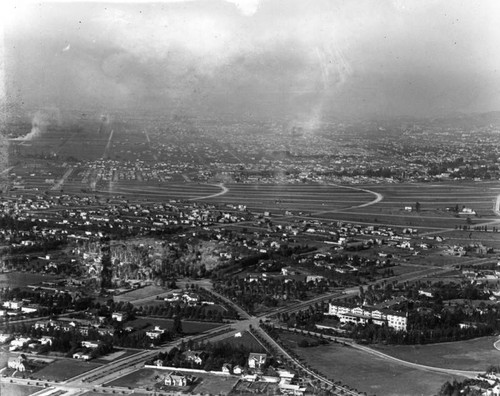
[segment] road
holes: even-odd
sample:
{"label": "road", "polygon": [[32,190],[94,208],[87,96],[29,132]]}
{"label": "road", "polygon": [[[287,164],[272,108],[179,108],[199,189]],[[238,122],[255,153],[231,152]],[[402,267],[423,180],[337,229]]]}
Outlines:
{"label": "road", "polygon": [[[40,396],[48,395],[60,391],[64,391],[66,395],[77,395],[91,390],[98,391],[102,389],[102,385],[113,381],[137,370],[144,366],[144,362],[152,358],[161,352],[167,352],[172,348],[189,339],[196,340],[205,339],[215,341],[231,336],[238,332],[251,330],[271,346],[277,354],[283,356],[296,368],[324,384],[334,388],[338,394],[359,395],[361,393],[346,387],[337,385],[327,378],[307,367],[290,354],[261,328],[260,323],[269,321],[279,313],[292,312],[306,309],[315,303],[327,300],[343,299],[347,296],[356,296],[359,292],[359,286],[318,296],[308,300],[296,303],[292,306],[278,308],[266,313],[253,317],[228,298],[210,290],[214,294],[233,307],[239,313],[241,320],[216,328],[195,336],[185,337],[156,349],[141,351],[136,354],[119,359],[63,382],[27,380],[19,378],[0,378],[0,382],[9,382],[34,386],[46,386],[50,392],[41,391],[36,394]],[[385,354],[368,347],[348,341],[349,345],[361,351],[395,363],[416,369],[469,377],[474,377],[480,372],[448,369],[423,365],[402,360]],[[404,274],[375,282],[372,285],[386,281],[395,282],[414,281],[430,276],[436,276],[454,270],[454,264],[444,267],[431,266],[421,271]],[[463,266],[479,266],[496,260],[488,258],[473,258],[457,263]],[[124,394],[129,394],[135,391],[127,388],[106,386],[106,390]],[[141,303],[156,299],[156,295],[130,301],[134,303]],[[498,196],[495,206],[495,213],[500,216],[500,196]],[[383,198],[375,193],[377,198],[364,206],[378,202]],[[210,289],[210,285],[202,283],[198,286]],[[220,185],[223,190],[220,194],[225,193],[224,186]],[[159,295],[161,297],[169,293],[164,293]],[[441,233],[447,229],[440,229]],[[141,389],[145,394],[149,392]]]}
{"label": "road", "polygon": [[[58,390],[68,392],[75,395],[85,391],[94,390],[98,391],[102,386],[143,367],[145,362],[161,352],[167,352],[172,348],[189,339],[217,341],[231,336],[239,332],[252,330],[272,347],[277,354],[287,359],[296,369],[308,374],[312,378],[335,389],[338,394],[359,395],[360,393],[347,387],[336,384],[329,379],[307,367],[290,354],[260,327],[260,323],[269,321],[279,313],[300,311],[320,301],[341,299],[347,296],[356,296],[359,292],[359,287],[351,287],[340,292],[338,291],[318,296],[303,302],[297,302],[292,306],[278,308],[264,314],[253,316],[249,314],[228,298],[210,290],[214,294],[232,306],[239,314],[242,319],[195,336],[185,337],[155,349],[142,351],[130,356],[119,359],[60,383],[48,381],[29,380],[30,384],[34,386],[38,383],[42,386],[48,386],[54,393]],[[479,372],[472,372],[427,366],[398,359],[364,346],[356,344],[349,340],[349,345],[362,351],[399,364],[416,369],[469,377],[475,376]],[[433,266],[425,270],[393,277],[386,280],[399,282],[419,280],[429,276],[435,276],[452,270],[453,266],[438,268]],[[463,265],[482,265],[491,260],[486,258],[474,258],[461,263]],[[26,385],[28,380],[16,378],[0,378],[0,382],[12,382]],[[128,388],[112,387],[106,386],[106,389],[126,394],[133,393]],[[133,300],[134,304],[157,298],[155,296]],[[43,392],[38,396],[44,396]]]}

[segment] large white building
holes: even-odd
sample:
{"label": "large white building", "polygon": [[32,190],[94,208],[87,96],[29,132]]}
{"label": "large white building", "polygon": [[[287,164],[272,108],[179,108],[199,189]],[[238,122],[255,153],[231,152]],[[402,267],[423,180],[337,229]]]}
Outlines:
{"label": "large white building", "polygon": [[379,309],[367,306],[359,306],[351,304],[341,303],[330,303],[328,313],[326,314],[339,317],[340,322],[342,323],[365,324],[370,322],[379,325],[385,325],[398,331],[407,331],[407,314],[387,309]]}

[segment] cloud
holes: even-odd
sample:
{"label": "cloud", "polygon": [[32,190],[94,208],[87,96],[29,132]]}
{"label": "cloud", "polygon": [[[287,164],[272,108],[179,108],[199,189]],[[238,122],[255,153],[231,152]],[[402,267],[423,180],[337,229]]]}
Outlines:
{"label": "cloud", "polygon": [[474,103],[500,104],[500,95],[488,87],[495,82],[500,57],[496,47],[500,27],[494,23],[500,8],[489,0],[450,3],[444,0],[375,2],[368,0],[347,1],[333,0],[318,0],[307,2],[296,0],[204,0],[168,1],[153,3],[78,3],[61,5],[33,4],[15,12],[8,27],[7,72],[17,94],[11,96],[38,105],[48,102],[60,106],[98,105],[107,108],[118,107],[185,108],[197,113],[201,108],[224,111],[224,106],[235,110],[289,114],[303,113],[317,119],[333,111],[361,113],[375,111],[408,111],[418,113],[456,107],[471,108]]}

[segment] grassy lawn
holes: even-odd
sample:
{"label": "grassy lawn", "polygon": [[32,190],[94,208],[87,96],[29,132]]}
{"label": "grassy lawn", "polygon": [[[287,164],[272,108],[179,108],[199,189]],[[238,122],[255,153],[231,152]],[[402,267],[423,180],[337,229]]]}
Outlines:
{"label": "grassy lawn", "polygon": [[492,364],[497,365],[500,360],[500,351],[496,350],[493,345],[498,338],[492,336],[479,338],[465,341],[423,345],[405,346],[377,346],[374,348],[389,355],[412,362],[436,367],[478,371],[479,370],[485,370]]}
{"label": "grassy lawn", "polygon": [[307,348],[294,348],[304,359],[309,365],[317,369],[329,378],[355,388],[370,395],[389,396],[411,396],[432,395],[436,394],[444,382],[451,381],[455,378],[461,381],[463,378],[450,375],[433,373],[399,365],[374,356],[369,355],[350,347],[337,344]]}
{"label": "grassy lawn", "polygon": [[23,385],[14,384],[6,383],[0,383],[0,395],[11,396],[28,396],[33,394],[39,391],[44,388],[39,387],[35,387]]}
{"label": "grassy lawn", "polygon": [[63,381],[86,372],[93,369],[101,366],[102,365],[94,362],[85,362],[74,359],[73,360],[67,359],[60,359],[35,372],[31,375],[35,378],[43,380],[52,380]]}

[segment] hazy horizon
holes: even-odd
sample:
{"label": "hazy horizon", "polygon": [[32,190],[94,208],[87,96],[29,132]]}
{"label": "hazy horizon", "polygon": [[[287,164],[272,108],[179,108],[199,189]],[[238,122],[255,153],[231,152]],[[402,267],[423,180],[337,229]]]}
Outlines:
{"label": "hazy horizon", "polygon": [[493,1],[366,1],[194,0],[150,3],[48,2],[4,6],[5,93],[8,104],[17,108],[94,109],[163,112],[167,114],[208,115],[228,114],[248,118],[292,118],[312,126],[331,117],[362,117],[435,116],[458,112],[483,112],[500,110],[500,79],[498,72],[500,57],[494,46],[498,43],[500,6]]}

